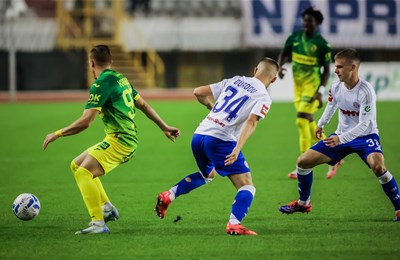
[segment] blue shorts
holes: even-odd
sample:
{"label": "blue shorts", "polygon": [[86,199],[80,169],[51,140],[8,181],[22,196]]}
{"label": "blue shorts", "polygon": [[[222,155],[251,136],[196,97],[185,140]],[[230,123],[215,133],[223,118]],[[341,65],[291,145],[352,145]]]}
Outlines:
{"label": "blue shorts", "polygon": [[[369,166],[367,162],[367,158],[369,154],[376,152],[383,153],[382,148],[380,143],[380,139],[379,135],[375,134],[370,134],[370,135],[359,137],[347,143],[338,145],[332,148],[325,145],[325,144],[322,140],[317,143],[310,148],[323,154],[327,156],[333,160],[327,164],[334,165],[348,155],[352,153],[357,153],[362,160]],[[335,133],[331,135],[336,135]]]}
{"label": "blue shorts", "polygon": [[207,177],[215,167],[215,169],[220,176],[227,176],[233,174],[238,174],[250,172],[249,168],[242,153],[240,153],[236,161],[232,165],[226,166],[224,165],[225,157],[230,154],[236,145],[236,142],[232,141],[224,141],[220,139],[206,135],[194,134],[192,140],[192,151],[199,169],[203,175]]}

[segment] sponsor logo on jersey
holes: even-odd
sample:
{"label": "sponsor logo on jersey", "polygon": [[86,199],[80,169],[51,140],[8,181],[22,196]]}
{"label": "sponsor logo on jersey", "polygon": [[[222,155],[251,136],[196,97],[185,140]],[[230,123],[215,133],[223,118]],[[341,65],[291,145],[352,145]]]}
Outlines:
{"label": "sponsor logo on jersey", "polygon": [[343,114],[347,116],[359,116],[359,112],[356,111],[352,111],[341,109],[340,110],[342,113]]}
{"label": "sponsor logo on jersey", "polygon": [[366,106],[364,110],[366,111],[364,112],[370,112],[371,111],[371,107],[370,106]]}
{"label": "sponsor logo on jersey", "polygon": [[222,123],[219,119],[216,119],[210,116],[207,116],[207,119],[221,126],[222,127],[226,126],[224,125],[226,124]]}
{"label": "sponsor logo on jersey", "polygon": [[101,149],[106,150],[109,146],[110,148],[110,144],[108,142],[104,141],[99,144],[98,145]]}
{"label": "sponsor logo on jersey", "polygon": [[353,105],[353,107],[358,108],[360,107],[360,104],[358,102],[354,102]]}
{"label": "sponsor logo on jersey", "polygon": [[270,108],[266,105],[264,103],[260,112],[262,114],[265,116],[267,113],[269,109]]}
{"label": "sponsor logo on jersey", "polygon": [[93,82],[93,86],[97,88],[101,87],[100,86],[100,84],[94,83]]}
{"label": "sponsor logo on jersey", "polygon": [[88,99],[88,104],[98,104],[100,100],[101,96],[100,94],[90,94],[89,101]]}

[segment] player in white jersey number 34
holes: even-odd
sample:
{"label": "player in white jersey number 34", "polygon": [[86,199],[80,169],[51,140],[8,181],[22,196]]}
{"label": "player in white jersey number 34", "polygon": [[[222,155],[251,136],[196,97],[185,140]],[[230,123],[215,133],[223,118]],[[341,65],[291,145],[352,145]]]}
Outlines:
{"label": "player in white jersey number 34", "polygon": [[[276,80],[279,67],[276,61],[269,58],[263,58],[254,70],[254,77],[244,77],[238,76],[224,80],[218,83],[199,87],[193,91],[199,102],[211,110],[197,128],[192,139],[192,151],[198,167],[198,172],[188,175],[170,189],[158,195],[155,209],[158,216],[164,218],[169,205],[174,199],[195,189],[211,181],[217,173],[222,176],[227,176],[237,190],[229,220],[226,227],[226,233],[233,235],[256,235],[256,232],[250,230],[241,225],[241,222],[246,215],[251,204],[256,190],[253,184],[249,167],[241,151],[247,140],[254,131],[259,120],[265,117],[272,102],[266,88]],[[215,196],[206,194],[206,198],[210,200]],[[214,97],[215,105],[209,98]]]}

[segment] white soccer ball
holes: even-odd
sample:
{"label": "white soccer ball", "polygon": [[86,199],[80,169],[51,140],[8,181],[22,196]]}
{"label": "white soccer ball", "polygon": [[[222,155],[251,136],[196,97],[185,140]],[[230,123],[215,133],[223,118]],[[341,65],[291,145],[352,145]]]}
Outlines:
{"label": "white soccer ball", "polygon": [[39,213],[40,209],[40,203],[38,199],[35,195],[28,193],[24,193],[22,194],[21,194],[14,200],[12,208],[14,213],[19,219],[24,220],[31,220],[36,217]]}

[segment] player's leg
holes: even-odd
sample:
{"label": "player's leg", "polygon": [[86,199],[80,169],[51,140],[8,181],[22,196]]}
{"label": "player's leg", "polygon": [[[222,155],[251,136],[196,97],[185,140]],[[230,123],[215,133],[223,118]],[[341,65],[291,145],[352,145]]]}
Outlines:
{"label": "player's leg", "polygon": [[252,179],[250,172],[241,174],[237,174],[227,175],[237,190],[237,194],[235,196],[234,201],[232,205],[232,209],[228,223],[227,222],[226,232],[231,235],[257,235],[257,233],[246,228],[241,224],[242,221],[247,214],[252,202],[255,195],[256,189],[253,184]]}
{"label": "player's leg", "polygon": [[[299,143],[300,155],[301,155],[310,148],[312,141],[312,136],[310,128],[310,124],[313,120],[313,114],[315,111],[315,103],[312,98],[315,92],[313,92],[311,83],[304,83],[296,85],[295,82],[295,107],[297,112],[296,123],[299,135]],[[297,179],[297,174],[295,170],[288,174],[288,177],[292,179]]]}
{"label": "player's leg", "polygon": [[173,200],[180,196],[188,193],[195,189],[196,189],[212,181],[216,173],[212,164],[210,160],[207,156],[205,152],[204,147],[206,141],[204,136],[195,134],[192,139],[192,151],[199,169],[199,171],[186,176],[177,183],[167,191],[162,192],[158,194],[157,201],[155,208],[156,214],[161,219],[165,217],[168,207]]}
{"label": "player's leg", "polygon": [[370,153],[367,158],[367,162],[375,174],[378,178],[379,182],[380,182],[385,193],[393,205],[396,213],[396,217],[395,221],[400,221],[400,196],[398,186],[394,177],[386,168],[384,162],[384,158],[383,154],[378,152]]}
{"label": "player's leg", "polygon": [[104,220],[106,223],[110,221],[115,221],[120,218],[119,217],[119,212],[117,208],[112,204],[105,190],[99,177],[93,179],[100,193],[100,194],[102,209]]}
{"label": "player's leg", "polygon": [[[281,206],[279,209],[282,213],[291,214],[297,212],[304,212],[308,213],[312,210],[311,195],[311,191],[313,180],[313,168],[318,165],[330,162],[331,158],[320,152],[312,149],[308,149],[304,154],[299,157],[297,164],[298,186],[299,195],[299,199],[292,202],[286,205]],[[320,142],[315,145],[322,144]]]}
{"label": "player's leg", "polygon": [[[117,209],[112,204],[99,178],[94,178],[93,180],[97,187],[100,194],[102,207],[103,215],[105,222],[112,221],[113,221],[119,218],[119,213]],[[72,161],[70,167],[71,167],[71,171],[75,174],[76,171],[82,163],[84,159],[88,156],[88,151],[85,151],[82,153]],[[90,147],[89,150],[91,149]]]}
{"label": "player's leg", "polygon": [[74,175],[78,186],[88,211],[91,218],[91,222],[89,228],[78,231],[76,234],[99,233],[108,233],[109,229],[105,225],[103,214],[101,206],[101,196],[97,186],[92,178],[103,175],[104,171],[96,159],[89,155],[87,155],[83,161],[80,167],[75,171]]}
{"label": "player's leg", "polygon": [[[89,228],[77,232],[77,234],[98,233],[108,233],[109,231],[104,222],[118,218],[119,214],[115,207],[111,203],[99,179],[99,177],[109,172],[122,163],[126,162],[132,158],[136,150],[136,146],[134,143],[131,147],[127,147],[119,143],[117,139],[111,136],[107,136],[103,141],[89,148],[86,155],[80,164],[80,166],[75,173],[75,177],[80,190],[92,220]],[[107,209],[111,208],[111,212],[107,212],[103,212],[103,208]],[[111,213],[114,219],[109,218]],[[80,157],[78,156],[77,162],[79,162]]]}
{"label": "player's leg", "polygon": [[[328,171],[326,177],[328,179],[329,179],[333,178],[336,174],[341,165],[344,163],[344,160],[339,161],[339,162],[332,166],[333,165],[328,165]],[[316,129],[317,125],[315,121],[311,121],[313,122],[310,122],[310,133],[312,137],[312,144],[313,144],[319,141],[316,136]],[[325,139],[326,137],[326,136],[323,132],[322,135],[321,140]]]}
{"label": "player's leg", "polygon": [[242,152],[240,152],[235,162],[228,166],[225,165],[226,155],[231,153],[236,146],[236,142],[227,142],[219,140],[212,145],[214,152],[209,154],[218,174],[225,177],[228,177],[238,191],[234,198],[231,213],[226,228],[226,233],[232,235],[256,235],[256,232],[252,231],[241,225],[242,221],[247,214],[253,200],[256,190],[253,184],[250,170]]}

